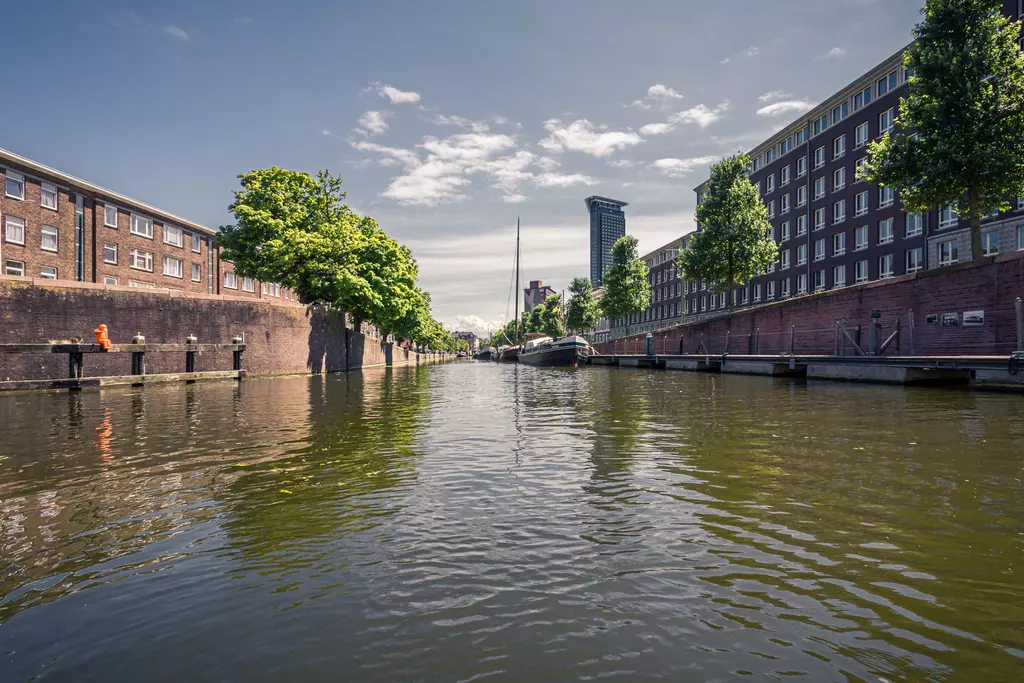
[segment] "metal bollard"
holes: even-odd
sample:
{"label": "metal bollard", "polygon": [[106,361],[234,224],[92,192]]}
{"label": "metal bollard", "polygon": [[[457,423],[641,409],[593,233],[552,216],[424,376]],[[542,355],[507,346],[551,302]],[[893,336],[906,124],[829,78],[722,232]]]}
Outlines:
{"label": "metal bollard", "polygon": [[791,325],[791,333],[789,354],[794,356],[795,352],[795,325]]}
{"label": "metal bollard", "polygon": [[69,363],[68,376],[72,379],[78,379],[82,378],[84,360],[84,356],[82,352],[74,351],[69,353]]}
{"label": "metal bollard", "polygon": [[1022,303],[1022,298],[1018,297],[1015,301],[1016,327],[1017,343],[1017,352],[1024,352],[1024,303]]}
{"label": "metal bollard", "polygon": [[197,342],[197,338],[193,335],[189,335],[186,339],[186,344],[185,373],[196,373],[196,361],[197,351],[193,348],[189,350],[188,346],[194,347]]}
{"label": "metal bollard", "polygon": [[[132,352],[132,369],[131,374],[135,376],[145,374],[145,351]],[[145,345],[146,341],[144,336],[138,333],[133,338],[132,343],[138,345]]]}
{"label": "metal bollard", "polygon": [[[243,362],[244,350],[239,349],[233,352],[233,368],[235,371],[239,371],[243,369]],[[241,336],[237,336],[232,339],[232,344],[240,345],[244,342]]]}

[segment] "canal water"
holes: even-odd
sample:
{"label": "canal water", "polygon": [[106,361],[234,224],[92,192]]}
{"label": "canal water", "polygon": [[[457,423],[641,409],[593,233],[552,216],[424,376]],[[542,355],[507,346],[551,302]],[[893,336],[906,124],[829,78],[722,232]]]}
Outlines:
{"label": "canal water", "polygon": [[605,368],[551,369],[464,362],[324,377],[267,379],[91,393],[0,395],[0,681],[404,681],[735,680],[1021,680],[1024,662],[1024,403],[1020,396]]}

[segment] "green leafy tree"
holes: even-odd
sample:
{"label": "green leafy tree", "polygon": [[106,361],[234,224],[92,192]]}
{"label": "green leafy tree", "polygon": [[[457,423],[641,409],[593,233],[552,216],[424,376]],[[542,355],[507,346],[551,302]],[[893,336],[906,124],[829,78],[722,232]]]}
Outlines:
{"label": "green leafy tree", "polygon": [[344,202],[346,194],[341,189],[342,179],[322,171],[315,179],[307,174],[273,167],[239,175],[242,188],[235,193],[235,200],[230,207],[237,221],[236,225],[222,227],[218,237],[224,259],[233,262],[237,274],[279,284],[295,290],[301,302],[328,304],[356,293],[365,285],[355,272],[357,246],[361,239],[360,226],[362,219],[351,211]]}
{"label": "green leafy tree", "polygon": [[601,302],[602,311],[610,318],[624,318],[627,335],[628,333],[628,316],[647,309],[651,295],[651,289],[648,280],[649,270],[645,262],[639,259],[637,250],[638,240],[634,236],[626,235],[617,240],[611,249],[612,264],[605,275],[604,284],[605,294]]}
{"label": "green leafy tree", "polygon": [[416,287],[418,269],[409,249],[397,242],[380,229],[373,219],[365,218],[359,224],[360,239],[355,249],[355,261],[354,270],[362,286],[348,290],[348,295],[340,298],[335,302],[339,307],[353,315],[357,324],[364,320],[371,322],[386,333],[394,333],[400,322],[417,304],[421,295]]}
{"label": "green leafy tree", "polygon": [[553,294],[548,296],[542,306],[536,307],[541,309],[540,316],[540,327],[538,331],[550,337],[556,338],[561,337],[564,333],[564,326],[562,318],[561,301],[561,295]]}
{"label": "green leafy tree", "polygon": [[570,282],[569,289],[571,295],[567,305],[566,325],[568,329],[580,332],[597,326],[600,318],[600,310],[599,303],[594,297],[592,284],[588,278],[575,278]]}
{"label": "green leafy tree", "polygon": [[724,159],[712,166],[708,188],[697,210],[697,217],[701,230],[695,234],[689,249],[680,254],[678,261],[680,268],[687,279],[704,281],[712,292],[719,293],[729,291],[730,310],[735,306],[735,288],[746,284],[758,274],[764,272],[777,257],[778,251],[777,245],[769,235],[771,225],[768,220],[767,210],[756,188],[748,179],[746,172],[751,160],[745,155],[739,154]]}
{"label": "green leafy tree", "polygon": [[927,0],[922,11],[925,19],[914,28],[915,41],[904,55],[904,66],[911,74],[907,97],[900,102],[895,128],[868,146],[868,160],[857,177],[898,191],[908,211],[923,212],[959,201],[970,226],[972,258],[981,258],[981,217],[993,211],[1010,209],[1005,197],[1019,195],[1024,184],[1024,63],[1019,46],[1020,24],[1001,14],[1002,0]]}

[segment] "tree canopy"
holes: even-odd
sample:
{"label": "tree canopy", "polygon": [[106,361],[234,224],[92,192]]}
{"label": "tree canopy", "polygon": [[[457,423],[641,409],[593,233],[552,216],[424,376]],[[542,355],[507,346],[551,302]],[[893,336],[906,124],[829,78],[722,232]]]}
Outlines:
{"label": "tree canopy", "polygon": [[308,174],[274,167],[240,174],[241,185],[230,208],[238,223],[223,227],[218,237],[224,259],[233,262],[237,274],[292,288],[302,303],[330,306],[350,313],[355,323],[370,322],[387,335],[409,340],[436,350],[449,350],[455,346],[451,337],[430,314],[430,297],[417,287],[418,269],[409,249],[388,236],[372,218],[357,215],[345,203],[346,194],[341,190],[342,179],[322,170],[314,179]]}
{"label": "tree canopy", "polygon": [[567,305],[566,324],[568,329],[580,332],[597,326],[600,318],[600,305],[594,296],[592,284],[588,278],[579,277],[572,280],[569,286],[570,298]]}
{"label": "tree canopy", "polygon": [[926,0],[923,20],[913,29],[916,40],[904,55],[904,65],[910,76],[907,97],[901,99],[895,128],[868,146],[868,160],[857,177],[898,191],[906,210],[920,213],[961,201],[960,215],[966,217],[971,229],[971,257],[981,258],[981,217],[995,210],[1008,210],[1007,196],[1019,196],[1024,185],[1024,60],[1019,47],[1020,24],[1001,14],[1002,0]]}
{"label": "tree canopy", "polygon": [[606,273],[604,279],[605,294],[601,302],[601,307],[604,313],[611,318],[626,318],[626,332],[628,333],[628,316],[646,309],[651,297],[651,289],[648,279],[649,269],[646,263],[638,258],[637,246],[638,239],[630,235],[625,235],[616,241],[612,248],[612,264]]}
{"label": "tree canopy", "polygon": [[735,287],[744,285],[757,275],[764,272],[777,257],[778,247],[770,235],[771,226],[765,206],[756,188],[746,176],[750,160],[746,155],[737,154],[712,165],[709,184],[697,209],[697,219],[701,230],[694,235],[689,249],[681,253],[677,263],[687,280],[703,280],[710,290],[717,293],[729,291],[730,310],[735,305]]}

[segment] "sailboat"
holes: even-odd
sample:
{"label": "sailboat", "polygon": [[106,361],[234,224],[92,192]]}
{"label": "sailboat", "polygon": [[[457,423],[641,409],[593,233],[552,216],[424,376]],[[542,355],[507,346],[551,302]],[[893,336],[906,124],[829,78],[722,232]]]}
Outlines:
{"label": "sailboat", "polygon": [[498,362],[518,362],[518,358],[520,350],[519,329],[519,311],[520,275],[520,263],[521,259],[520,244],[520,222],[517,216],[517,232],[515,256],[515,288],[514,292],[515,304],[515,325],[514,340],[508,340],[513,342],[511,345],[499,347],[498,352],[493,359]]}

